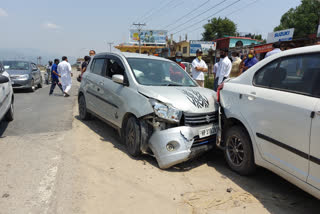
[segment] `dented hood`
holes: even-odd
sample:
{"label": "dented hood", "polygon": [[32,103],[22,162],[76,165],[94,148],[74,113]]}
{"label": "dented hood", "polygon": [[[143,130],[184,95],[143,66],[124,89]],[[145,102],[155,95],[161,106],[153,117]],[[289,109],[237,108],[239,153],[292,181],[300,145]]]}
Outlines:
{"label": "dented hood", "polygon": [[169,104],[182,111],[192,113],[205,113],[212,112],[217,110],[216,97],[216,93],[212,90],[204,88],[198,87],[187,87],[165,86],[141,86],[137,89],[140,93],[150,98]]}

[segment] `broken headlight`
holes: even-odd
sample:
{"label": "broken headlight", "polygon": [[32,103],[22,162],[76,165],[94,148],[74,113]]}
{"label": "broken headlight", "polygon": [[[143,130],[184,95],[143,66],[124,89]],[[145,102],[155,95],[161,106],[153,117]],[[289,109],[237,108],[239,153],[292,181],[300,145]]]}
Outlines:
{"label": "broken headlight", "polygon": [[165,104],[156,100],[150,100],[150,102],[153,108],[156,115],[161,118],[167,120],[171,122],[179,123],[182,115],[182,112],[171,105],[169,104]]}

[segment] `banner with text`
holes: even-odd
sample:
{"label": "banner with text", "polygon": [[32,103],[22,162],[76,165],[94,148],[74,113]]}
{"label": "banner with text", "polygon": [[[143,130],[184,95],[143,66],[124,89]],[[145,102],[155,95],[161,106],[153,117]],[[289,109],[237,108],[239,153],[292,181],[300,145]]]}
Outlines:
{"label": "banner with text", "polygon": [[196,56],[196,52],[198,49],[202,49],[203,53],[203,55],[208,55],[208,51],[211,50],[209,49],[216,50],[216,43],[212,41],[204,41],[190,40],[190,56]]}
{"label": "banner with text", "polygon": [[274,32],[268,33],[267,42],[268,43],[274,43],[280,41],[289,41],[293,39],[294,29],[295,28],[290,28],[292,29],[288,29]]}
{"label": "banner with text", "polygon": [[135,43],[135,44],[139,43],[139,38],[141,39],[141,43],[144,44],[166,44],[167,35],[167,31],[161,30],[141,30],[140,35],[139,34],[138,30],[130,30],[130,39],[129,37],[130,43]]}

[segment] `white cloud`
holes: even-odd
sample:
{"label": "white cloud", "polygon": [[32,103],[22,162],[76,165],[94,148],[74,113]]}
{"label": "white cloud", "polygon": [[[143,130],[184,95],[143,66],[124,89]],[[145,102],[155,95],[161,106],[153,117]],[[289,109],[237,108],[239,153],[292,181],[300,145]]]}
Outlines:
{"label": "white cloud", "polygon": [[0,8],[0,17],[7,17],[8,15],[8,13],[2,8]]}
{"label": "white cloud", "polygon": [[45,23],[44,26],[43,24],[44,28],[49,29],[54,29],[55,30],[61,28],[60,26],[53,23],[47,22],[49,23]]}

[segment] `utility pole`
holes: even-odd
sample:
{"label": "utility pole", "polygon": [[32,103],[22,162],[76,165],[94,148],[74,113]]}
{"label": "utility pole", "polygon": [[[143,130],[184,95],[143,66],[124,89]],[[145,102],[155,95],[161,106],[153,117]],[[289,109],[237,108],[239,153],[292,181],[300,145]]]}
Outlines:
{"label": "utility pole", "polygon": [[112,48],[112,45],[115,43],[113,42],[109,42],[106,44],[108,44],[110,49],[109,49],[111,53],[112,51],[111,52]]}
{"label": "utility pole", "polygon": [[140,36],[141,32],[143,26],[147,26],[146,25],[145,23],[133,23],[134,26],[137,26],[139,37],[139,52],[141,55],[141,40]]}

